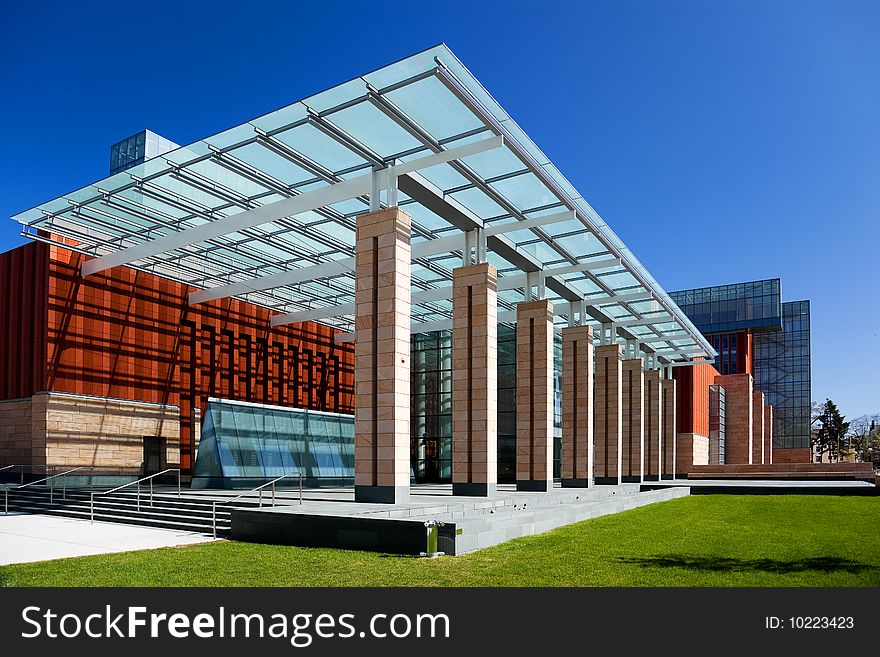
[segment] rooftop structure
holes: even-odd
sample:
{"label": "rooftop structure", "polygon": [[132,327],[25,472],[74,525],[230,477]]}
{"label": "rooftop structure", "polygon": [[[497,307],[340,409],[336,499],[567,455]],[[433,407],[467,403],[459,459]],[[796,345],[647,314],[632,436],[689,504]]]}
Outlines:
{"label": "rooftop structure", "polygon": [[[533,295],[553,301],[558,324],[589,323],[666,365],[715,356],[714,349],[602,219],[445,45],[440,45],[220,133],[149,160],[15,216],[25,236],[44,241],[50,233],[75,241],[75,250],[95,258],[82,267],[86,277],[123,264],[200,288],[189,295],[190,305],[232,296],[275,310],[273,326],[315,320],[351,332],[354,313],[354,228],[358,215],[397,204],[412,217],[412,332],[417,333],[451,328],[452,269],[477,253],[498,269],[498,322],[515,322],[515,304]],[[337,336],[338,341],[354,339],[351,333]]]}

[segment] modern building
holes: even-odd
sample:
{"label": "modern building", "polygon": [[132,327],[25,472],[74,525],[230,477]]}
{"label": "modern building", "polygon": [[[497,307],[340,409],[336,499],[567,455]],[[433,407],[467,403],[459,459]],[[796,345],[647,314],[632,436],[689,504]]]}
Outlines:
{"label": "modern building", "polygon": [[111,175],[130,169],[149,160],[179,148],[177,144],[149,130],[143,130],[112,145],[110,152],[110,171]]}
{"label": "modern building", "polygon": [[810,352],[810,301],[782,302],[780,278],[670,292],[670,296],[707,338],[717,352],[715,367],[722,375],[751,374],[754,389],[764,394],[766,403],[772,407],[773,455],[777,462],[810,462],[811,357]]}
{"label": "modern building", "polygon": [[[200,476],[200,436],[206,438],[204,477],[265,477],[281,468],[314,466],[312,478],[353,479],[356,500],[394,502],[406,499],[412,481],[451,481],[455,495],[491,495],[499,481],[514,481],[519,490],[547,491],[555,478],[572,487],[674,477],[722,452],[708,437],[724,434],[727,460],[763,463],[763,430],[756,440],[754,418],[768,412],[761,397],[715,370],[716,349],[592,208],[448,48],[438,46],[197,142],[133,165],[117,151],[112,176],[15,216],[30,243],[0,256],[0,368],[0,461],[40,468],[96,467],[127,477],[173,465]],[[709,421],[710,386],[724,386],[724,431]]]}

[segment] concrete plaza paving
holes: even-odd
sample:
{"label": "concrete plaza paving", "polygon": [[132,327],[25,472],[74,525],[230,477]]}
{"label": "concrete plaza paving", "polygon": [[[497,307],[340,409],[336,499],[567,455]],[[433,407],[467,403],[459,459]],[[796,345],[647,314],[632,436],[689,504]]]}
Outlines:
{"label": "concrete plaza paving", "polygon": [[168,547],[208,542],[215,540],[204,534],[99,522],[92,524],[86,521],[53,516],[11,513],[7,515],[0,515],[0,565],[40,561],[72,557]]}

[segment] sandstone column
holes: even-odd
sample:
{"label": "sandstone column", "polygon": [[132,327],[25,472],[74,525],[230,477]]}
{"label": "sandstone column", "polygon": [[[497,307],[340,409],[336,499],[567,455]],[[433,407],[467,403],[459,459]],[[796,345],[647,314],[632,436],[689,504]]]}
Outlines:
{"label": "sandstone column", "polygon": [[521,302],[517,307],[517,343],[516,347],[517,399],[516,470],[517,490],[532,491],[548,491],[552,488],[554,383],[553,376],[553,305],[547,300]]}
{"label": "sandstone column", "polygon": [[644,433],[645,437],[644,448],[644,459],[645,465],[644,478],[647,482],[660,480],[662,455],[662,400],[661,369],[652,369],[645,372],[645,384]]}
{"label": "sandstone column", "polygon": [[621,473],[623,482],[639,483],[643,480],[644,470],[644,406],[645,384],[643,362],[641,358],[622,360],[622,440]]}
{"label": "sandstone column", "polygon": [[752,397],[753,408],[752,412],[753,418],[752,463],[756,465],[760,465],[764,463],[764,439],[765,428],[764,423],[765,419],[764,412],[764,394],[758,391],[754,391]]}
{"label": "sandstone column", "polygon": [[365,502],[398,503],[409,499],[410,397],[411,249],[410,245],[411,223],[409,215],[395,206],[358,217],[356,229],[355,281],[355,500]]}
{"label": "sandstone column", "polygon": [[452,475],[454,495],[488,496],[495,493],[497,486],[497,270],[489,263],[482,263],[453,269],[452,430]]}
{"label": "sandstone column", "polygon": [[595,352],[596,365],[595,370],[595,418],[594,431],[595,445],[594,456],[595,484],[619,484],[621,479],[622,425],[621,408],[622,380],[621,348],[619,344],[607,344],[596,347]]}
{"label": "sandstone column", "polygon": [[586,487],[590,485],[593,463],[593,408],[594,396],[593,373],[594,358],[593,335],[591,326],[571,326],[561,330],[562,344],[562,446],[561,462],[563,487]]}
{"label": "sandstone column", "polygon": [[773,464],[773,409],[772,405],[764,405],[764,463]]}
{"label": "sandstone column", "polygon": [[676,471],[676,451],[677,429],[676,414],[677,410],[676,383],[675,379],[663,379],[661,383],[662,387],[663,418],[662,429],[662,479],[674,479]]}
{"label": "sandstone column", "polygon": [[725,387],[725,464],[732,465],[753,464],[753,450],[753,380],[750,374],[746,373],[720,375],[715,377],[715,384]]}

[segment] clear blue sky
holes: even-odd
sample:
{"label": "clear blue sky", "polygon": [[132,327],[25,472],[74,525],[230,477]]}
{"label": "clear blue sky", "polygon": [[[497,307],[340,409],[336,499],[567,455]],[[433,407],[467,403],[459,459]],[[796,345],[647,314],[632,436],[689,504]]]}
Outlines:
{"label": "clear blue sky", "polygon": [[[841,0],[754,1],[462,2],[285,2],[137,3],[8,2],[0,10],[0,217],[4,218],[107,175],[110,144],[145,127],[183,145],[442,41],[447,43],[621,236],[664,287],[672,289],[780,276],[785,300],[812,299],[813,399],[832,397],[849,416],[880,410],[880,228],[880,2]],[[0,220],[0,251],[22,243],[15,224]]]}

